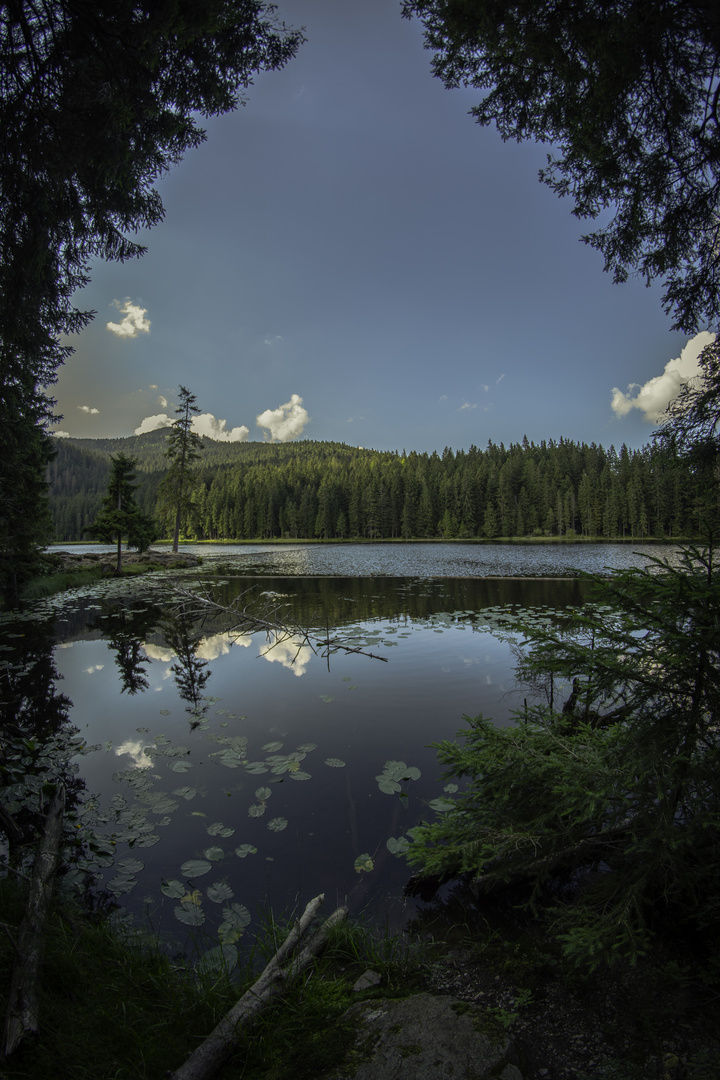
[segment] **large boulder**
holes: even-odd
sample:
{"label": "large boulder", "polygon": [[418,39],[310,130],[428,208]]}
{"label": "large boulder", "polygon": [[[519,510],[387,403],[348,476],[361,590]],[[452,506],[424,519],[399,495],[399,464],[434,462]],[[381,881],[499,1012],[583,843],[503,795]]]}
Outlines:
{"label": "large boulder", "polygon": [[488,1033],[487,1015],[481,1009],[448,997],[423,993],[400,999],[367,1001],[354,1006],[343,1016],[342,1023],[353,1023],[358,1032],[355,1046],[348,1059],[346,1067],[334,1073],[332,1080],[523,1080],[523,1075],[514,1062],[517,1058],[510,1041],[494,1032]]}

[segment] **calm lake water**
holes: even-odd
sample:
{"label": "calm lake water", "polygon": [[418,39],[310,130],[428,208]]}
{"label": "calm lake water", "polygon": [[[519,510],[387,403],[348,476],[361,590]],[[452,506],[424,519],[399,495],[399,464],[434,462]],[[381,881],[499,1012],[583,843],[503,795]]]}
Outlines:
{"label": "calm lake water", "polygon": [[[328,633],[383,658],[335,652],[328,661],[297,640],[269,642],[265,634],[236,633],[231,617],[213,613],[203,624],[165,603],[168,574],[100,585],[53,598],[0,623],[4,664],[13,664],[31,715],[67,717],[94,750],[79,758],[80,775],[92,796],[86,818],[101,816],[115,858],[100,871],[102,882],[130,912],[149,914],[153,928],[182,943],[190,932],[200,950],[246,925],[251,935],[264,904],[280,914],[325,891],[327,912],[339,901],[397,928],[412,910],[401,894],[409,869],[391,850],[445,792],[431,742],[456,736],[464,715],[482,713],[508,725],[524,696],[513,680],[513,617],[550,617],[582,604],[588,587],[573,575],[645,563],[638,545],[563,545],[375,544],[371,545],[197,546],[206,563],[173,579],[183,585],[200,581],[226,606],[251,589],[251,602],[279,606],[318,640]],[[646,545],[644,550],[663,557],[674,552],[668,545]]]}

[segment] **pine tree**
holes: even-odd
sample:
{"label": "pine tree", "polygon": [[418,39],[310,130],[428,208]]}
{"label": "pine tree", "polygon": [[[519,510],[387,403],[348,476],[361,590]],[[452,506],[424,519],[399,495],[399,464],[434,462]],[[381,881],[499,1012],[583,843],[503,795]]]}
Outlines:
{"label": "pine tree", "polygon": [[180,403],[175,411],[179,418],[172,424],[172,431],[168,437],[166,455],[171,464],[167,475],[163,481],[160,494],[161,504],[167,507],[174,513],[173,552],[178,552],[180,530],[183,519],[187,517],[193,505],[192,495],[194,480],[192,468],[193,462],[199,458],[203,445],[201,438],[192,429],[194,416],[202,412],[196,405],[196,396],[185,387],[180,386]]}

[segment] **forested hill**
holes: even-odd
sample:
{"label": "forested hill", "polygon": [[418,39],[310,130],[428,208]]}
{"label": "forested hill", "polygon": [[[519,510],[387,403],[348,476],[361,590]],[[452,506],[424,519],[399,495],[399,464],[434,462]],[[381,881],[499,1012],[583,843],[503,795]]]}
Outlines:
{"label": "forested hill", "polygon": [[[200,539],[341,538],[486,538],[522,536],[666,537],[693,534],[698,528],[692,511],[697,495],[692,474],[654,446],[633,452],[562,440],[534,444],[525,439],[521,443],[438,453],[377,452],[335,443],[304,441],[283,444],[206,442],[197,465],[194,520],[187,525],[186,537]],[[157,518],[161,535],[169,536],[169,526],[157,505],[158,488],[166,468],[166,429],[124,439],[90,440],[57,439],[58,453],[48,472],[57,540],[78,540],[97,514],[108,477],[110,455],[121,451],[137,459],[139,505]]]}

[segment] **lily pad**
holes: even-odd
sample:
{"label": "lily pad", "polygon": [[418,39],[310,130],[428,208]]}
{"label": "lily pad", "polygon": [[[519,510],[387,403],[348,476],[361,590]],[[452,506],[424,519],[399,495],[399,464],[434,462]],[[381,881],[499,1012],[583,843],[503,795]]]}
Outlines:
{"label": "lily pad", "polygon": [[161,892],[166,896],[173,899],[179,899],[185,895],[186,889],[184,883],[176,879],[170,879],[161,883]]}
{"label": "lily pad", "polygon": [[325,764],[331,767],[336,768],[341,768],[346,767],[346,762],[341,759],[337,758],[325,758]]}
{"label": "lily pad", "polygon": [[373,871],[374,863],[372,858],[368,853],[364,853],[355,858],[354,867],[357,873]]}
{"label": "lily pad", "polygon": [[209,872],[212,868],[211,862],[199,859],[191,859],[182,864],[181,871],[186,877],[191,878],[199,877]]}
{"label": "lily pad", "polygon": [[217,882],[207,888],[207,895],[210,900],[216,903],[220,903],[233,898],[234,892],[230,885],[225,882]]}
{"label": "lily pad", "polygon": [[217,976],[231,973],[237,965],[238,959],[237,950],[233,944],[224,943],[213,947],[206,952],[197,963],[196,968],[202,975]]}
{"label": "lily pad", "polygon": [[195,797],[198,789],[188,786],[177,789],[174,789],[172,793],[177,796],[189,801]]}
{"label": "lily pad", "polygon": [[287,827],[288,823],[287,819],[283,817],[277,817],[272,819],[267,823],[267,827],[270,831],[277,832],[283,831]]}
{"label": "lily pad", "polygon": [[233,835],[235,831],[234,827],[224,826],[222,822],[216,822],[206,827],[207,834],[213,836],[217,835],[225,838]]}
{"label": "lily pad", "polygon": [[250,844],[243,844],[236,848],[235,851],[236,855],[240,858],[244,858],[249,855],[257,853],[257,848]]}
{"label": "lily pad", "polygon": [[248,809],[248,815],[252,818],[257,818],[265,814],[266,808],[264,804],[260,803],[261,804],[252,804]]}
{"label": "lily pad", "polygon": [[409,841],[404,837],[397,838],[390,837],[386,842],[386,846],[388,850],[392,854],[399,857],[406,853],[409,848]]}
{"label": "lily pad", "polygon": [[205,920],[205,915],[202,909],[194,904],[185,905],[185,904],[175,906],[174,911],[175,917],[181,922],[190,926],[199,926],[203,924]]}
{"label": "lily pad", "polygon": [[267,787],[261,787],[255,790],[255,798],[261,801],[266,801],[272,794],[272,790]]}
{"label": "lily pad", "polygon": [[275,741],[264,744],[262,747],[262,750],[272,753],[281,750],[283,746],[283,742],[279,741]]}
{"label": "lily pad", "polygon": [[211,861],[218,861],[225,857],[223,849],[217,846],[213,846],[203,850],[203,854],[205,858]]}
{"label": "lily pad", "polygon": [[238,929],[243,929],[248,926],[251,920],[251,916],[249,910],[243,905],[234,902],[224,908],[223,911],[224,921]]}

